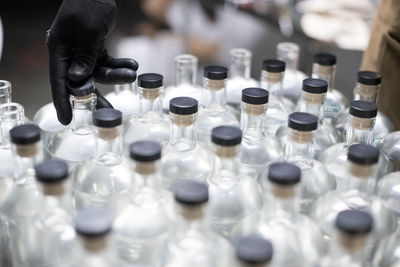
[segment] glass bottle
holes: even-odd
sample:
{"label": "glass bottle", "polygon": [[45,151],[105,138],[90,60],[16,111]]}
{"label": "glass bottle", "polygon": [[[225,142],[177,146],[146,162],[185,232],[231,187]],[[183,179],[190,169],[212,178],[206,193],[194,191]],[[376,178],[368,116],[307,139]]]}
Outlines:
{"label": "glass bottle", "polygon": [[263,126],[264,119],[268,106],[269,95],[268,91],[260,88],[247,88],[242,91],[241,117],[240,122],[243,134],[242,143],[241,141],[240,166],[241,174],[251,177],[257,180],[264,170],[266,164],[279,158],[282,152],[282,147],[280,141],[275,136],[265,133]]}
{"label": "glass bottle", "polygon": [[23,124],[10,129],[10,140],[12,144],[14,172],[14,185],[11,191],[7,196],[0,207],[0,262],[2,266],[25,267],[27,262],[24,247],[28,238],[31,238],[28,234],[32,221],[42,208],[41,203],[42,198],[35,180],[35,175],[34,166],[41,162],[43,157],[40,130],[38,127],[32,124]]}
{"label": "glass bottle", "polygon": [[171,99],[170,104],[169,115],[171,120],[170,137],[169,141],[163,143],[163,150],[164,155],[161,162],[161,173],[164,178],[164,184],[165,188],[170,188],[175,181],[182,179],[189,179],[202,182],[206,182],[207,178],[211,175],[211,169],[212,161],[210,156],[210,152],[207,146],[202,143],[197,141],[195,133],[195,127],[198,108],[198,102],[194,98],[184,97],[178,97]]}
{"label": "glass bottle", "polygon": [[167,141],[169,137],[169,123],[163,118],[162,107],[163,81],[163,76],[155,73],[148,73],[139,75],[137,81],[139,89],[140,107],[140,114],[139,118],[133,118],[124,123],[124,133],[123,137],[124,141],[124,145],[126,148],[133,142],[140,140],[151,140],[159,142]]}
{"label": "glass bottle", "polygon": [[86,161],[76,167],[74,174],[74,184],[73,188],[75,209],[78,210],[85,208],[107,208],[117,214],[124,207],[128,200],[128,193],[131,186],[131,172],[127,162],[123,154],[122,129],[122,113],[118,110],[107,108],[94,111],[92,115],[92,121],[95,128],[95,145],[94,158]]}
{"label": "glass bottle", "polygon": [[395,131],[397,132],[392,132],[387,135],[378,142],[376,146],[380,151],[386,155],[390,162],[393,167],[393,171],[400,171],[400,150],[399,152],[400,143],[399,145],[400,139],[400,131]]}
{"label": "glass bottle", "polygon": [[165,92],[163,99],[163,109],[164,113],[168,114],[169,110],[169,101],[176,97],[189,96],[196,99],[202,107],[204,103],[203,98],[203,92],[202,87],[196,84],[197,78],[198,58],[192,55],[188,54],[182,54],[175,57],[175,85],[173,85],[166,87]]}
{"label": "glass bottle", "polygon": [[340,211],[347,209],[357,209],[370,212],[374,219],[373,239],[368,245],[369,249],[373,249],[377,245],[376,241],[391,233],[395,228],[395,221],[392,213],[387,204],[374,194],[377,181],[376,176],[379,158],[379,151],[374,147],[364,144],[354,144],[348,147],[347,158],[347,163],[343,164],[340,168],[346,167],[342,177],[342,182],[339,182],[337,190],[329,193],[322,197],[314,203],[311,209],[310,215],[318,224],[326,237],[334,237],[334,219]]}
{"label": "glass bottle", "polygon": [[140,112],[139,97],[135,87],[135,83],[126,83],[124,84],[114,84],[114,91],[109,93],[104,96],[112,105],[116,109],[121,111],[123,115],[124,120],[128,119],[132,117],[138,117]]}
{"label": "glass bottle", "polygon": [[115,220],[114,227],[117,248],[120,258],[130,263],[146,266],[158,266],[162,249],[165,243],[168,233],[170,222],[168,214],[172,206],[172,195],[168,192],[164,191],[162,184],[162,178],[159,174],[159,168],[161,156],[161,144],[151,141],[138,141],[130,145],[130,155],[135,173],[133,177],[133,189],[130,193],[130,201],[124,208]]}
{"label": "glass bottle", "polygon": [[[347,159],[347,149],[349,145],[356,143],[361,143],[371,145],[373,138],[373,127],[374,129],[377,113],[377,107],[375,103],[361,100],[355,100],[350,103],[348,124],[346,138],[345,142],[334,145],[327,149],[321,156],[320,161],[323,162],[327,169],[336,177],[340,176],[340,172],[345,164]],[[380,156],[380,161],[378,165],[378,178],[383,176],[391,171],[392,167],[386,156],[382,153]]]}
{"label": "glass bottle", "polygon": [[326,255],[321,259],[319,267],[336,267],[340,266],[359,267],[370,266],[367,257],[366,246],[370,238],[370,234],[374,226],[374,221],[371,215],[367,212],[355,209],[350,209],[339,212],[335,219],[335,234],[331,241]]}
{"label": "glass bottle", "polygon": [[340,113],[345,112],[349,105],[348,99],[339,91],[334,88],[334,84],[336,69],[336,56],[332,54],[326,53],[319,53],[314,56],[314,61],[312,69],[312,78],[315,78],[325,80],[328,84],[328,88],[325,102],[324,107],[324,120],[331,122],[332,118],[337,117]]}
{"label": "glass bottle", "polygon": [[226,88],[227,100],[227,104],[234,108],[237,114],[240,114],[240,110],[242,90],[249,87],[258,87],[258,82],[250,77],[251,69],[252,52],[247,49],[241,48],[236,48],[229,51],[230,58],[230,77],[227,81]]}
{"label": "glass bottle", "polygon": [[238,263],[238,267],[270,267],[270,263],[273,256],[273,247],[270,241],[260,236],[261,235],[252,234],[247,236],[240,238],[235,245],[236,256]]}
{"label": "glass bottle", "polygon": [[0,104],[8,103],[12,101],[11,100],[12,87],[10,82],[5,80],[0,80]]}
{"label": "glass bottle", "polygon": [[206,144],[211,145],[211,130],[216,127],[222,125],[228,125],[239,126],[238,121],[234,114],[234,109],[226,105],[226,85],[228,74],[228,68],[217,66],[208,66],[204,68],[204,74],[203,85],[205,93],[204,96],[205,104],[204,108],[200,109],[197,120],[196,132],[198,140]]}
{"label": "glass bottle", "polygon": [[233,227],[249,216],[255,215],[262,205],[261,191],[255,179],[241,176],[239,170],[239,159],[240,145],[242,137],[242,132],[238,127],[230,126],[220,126],[212,129],[212,141],[214,145],[215,154],[213,176],[208,180],[210,197],[210,216],[211,226],[216,232],[225,237],[230,238],[231,236]]}
{"label": "glass bottle", "polygon": [[[302,96],[298,104],[298,110],[302,112],[306,112],[314,115],[318,117],[318,126],[315,132],[314,140],[313,144],[314,154],[314,159],[319,160],[321,153],[331,146],[342,141],[341,137],[339,133],[335,127],[328,121],[324,120],[324,104],[326,99],[326,95],[328,87],[328,83],[324,80],[311,78],[306,78],[303,82]],[[277,132],[277,136],[280,138],[285,135],[287,135],[288,128],[281,126]]]}
{"label": "glass bottle", "polygon": [[72,167],[81,162],[89,159],[94,156],[95,146],[95,135],[91,127],[91,122],[92,112],[96,105],[97,99],[94,93],[95,87],[94,78],[90,77],[84,84],[77,86],[70,82],[67,83],[67,87],[71,95],[70,98],[73,114],[72,122],[68,126],[66,129],[53,135],[50,140],[47,146],[47,151],[51,158],[57,158],[65,161]]}
{"label": "glass bottle", "polygon": [[268,109],[264,121],[264,127],[266,132],[271,135],[275,135],[278,128],[281,126],[286,124],[288,115],[294,111],[294,107],[293,103],[286,99],[282,97],[282,84],[283,78],[285,71],[285,62],[278,60],[270,59],[263,61],[263,69],[261,72],[261,87],[268,90],[269,94],[269,100]]}
{"label": "glass bottle", "polygon": [[235,228],[234,235],[236,243],[240,237],[252,234],[257,234],[271,241],[274,248],[274,254],[271,265],[274,266],[311,266],[312,263],[316,263],[324,249],[325,245],[322,234],[316,224],[306,216],[300,213],[301,183],[308,177],[303,174],[298,166],[287,162],[276,162],[269,165],[265,174],[260,181],[263,191],[263,198],[264,204],[258,217],[252,218],[248,218]]}
{"label": "glass bottle", "polygon": [[302,180],[301,189],[301,198],[300,203],[302,212],[307,214],[309,207],[315,200],[336,188],[336,184],[335,179],[322,163],[313,159],[313,155],[315,130],[317,129],[318,123],[318,118],[314,115],[308,113],[296,112],[289,115],[288,128],[288,134],[281,139],[284,147],[284,153],[287,161],[296,165],[301,168],[304,179]]}
{"label": "glass bottle", "polygon": [[[362,100],[377,103],[380,88],[381,80],[381,76],[379,73],[370,71],[359,71],[357,74],[357,82],[356,86],[354,90],[354,100]],[[392,123],[388,117],[382,113],[378,111],[376,118],[375,126],[373,129],[373,135],[372,144],[375,145],[384,137],[389,133],[394,131],[394,127]],[[337,117],[333,122],[336,128],[338,128],[345,136],[345,133],[348,118],[346,112],[344,112]]]}
{"label": "glass bottle", "polygon": [[203,267],[207,266],[232,267],[233,250],[228,242],[214,233],[208,226],[206,219],[206,206],[209,199],[208,188],[206,184],[194,181],[184,180],[180,180],[174,186],[174,196],[178,211],[177,219],[173,230],[170,235],[162,257],[162,267]]}
{"label": "glass bottle", "polygon": [[300,48],[297,44],[289,42],[282,42],[278,44],[276,49],[277,59],[285,62],[286,66],[282,89],[284,97],[291,100],[293,103],[297,103],[300,97],[302,82],[308,76],[302,72],[298,70],[298,64],[299,58]]}
{"label": "glass bottle", "polygon": [[94,209],[83,209],[78,212],[75,221],[75,230],[78,236],[80,243],[78,247],[81,251],[75,258],[75,267],[108,267],[123,266],[116,253],[111,235],[113,220],[111,213],[103,209]]}

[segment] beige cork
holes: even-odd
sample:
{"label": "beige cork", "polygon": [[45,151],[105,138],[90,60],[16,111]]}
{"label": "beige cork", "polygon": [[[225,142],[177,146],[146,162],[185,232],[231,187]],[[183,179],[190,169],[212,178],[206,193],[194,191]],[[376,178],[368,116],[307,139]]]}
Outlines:
{"label": "beige cork", "polygon": [[315,94],[303,91],[302,94],[302,99],[307,103],[311,105],[323,105],[325,101],[326,95],[326,93],[320,94]]}
{"label": "beige cork", "polygon": [[183,204],[181,208],[181,213],[183,217],[187,220],[191,221],[192,220],[198,220],[204,217],[204,209],[202,205],[196,206],[187,206]]}
{"label": "beige cork", "polygon": [[103,250],[107,248],[107,236],[103,236],[101,237],[82,237],[83,242],[83,246],[84,246],[86,250],[93,252],[97,252]]}
{"label": "beige cork", "polygon": [[222,146],[216,145],[216,155],[222,158],[232,158],[236,156],[238,151],[237,146]]}
{"label": "beige cork", "polygon": [[142,90],[141,90],[143,98],[150,100],[153,100],[159,97],[161,92],[160,88],[154,88],[150,89],[142,88]]}
{"label": "beige cork", "polygon": [[367,178],[371,176],[373,171],[373,165],[363,165],[355,163],[350,163],[350,165],[349,169],[350,173],[356,177],[361,178]]}
{"label": "beige cork", "polygon": [[33,143],[35,144],[17,145],[16,146],[16,153],[21,157],[34,157],[39,151],[39,147],[37,143]]}
{"label": "beige cork", "polygon": [[367,98],[367,99],[375,97],[378,93],[379,87],[379,85],[370,85],[358,84],[358,86],[356,89],[361,96],[363,96],[363,98]]}
{"label": "beige cork", "polygon": [[350,251],[356,251],[361,249],[365,246],[367,238],[367,236],[365,235],[349,235],[344,233],[340,233],[342,234],[339,234],[339,238],[341,245]]}
{"label": "beige cork", "polygon": [[94,95],[91,93],[85,96],[73,96],[75,99],[80,100],[88,100],[89,99]]}
{"label": "beige cork", "polygon": [[332,75],[332,74],[334,71],[335,67],[334,65],[330,66],[326,66],[318,64],[314,64],[314,72],[319,76],[325,76]]}
{"label": "beige cork", "polygon": [[359,118],[354,116],[350,116],[351,124],[353,128],[360,130],[365,130],[373,128],[375,124],[375,117],[373,118]]}
{"label": "beige cork", "polygon": [[118,128],[116,127],[107,128],[99,127],[98,130],[98,134],[99,138],[100,138],[107,141],[113,140],[117,138],[119,134]]}
{"label": "beige cork", "polygon": [[172,122],[178,126],[183,127],[187,127],[192,126],[196,119],[196,115],[194,114],[186,115],[182,115],[171,113],[170,112],[170,117]]}
{"label": "beige cork", "polygon": [[282,185],[272,184],[271,187],[271,191],[274,196],[280,198],[293,198],[295,195],[295,186],[291,185]]}
{"label": "beige cork", "polygon": [[284,76],[284,72],[277,72],[279,73],[269,72],[264,70],[261,72],[262,80],[272,83],[282,82],[281,81],[283,80]]}
{"label": "beige cork", "polygon": [[51,196],[59,196],[63,195],[65,191],[65,187],[63,182],[57,182],[59,183],[46,184],[42,184],[43,193],[46,195]]}
{"label": "beige cork", "polygon": [[247,115],[252,116],[259,116],[263,114],[267,111],[267,104],[259,104],[261,105],[250,104],[242,102],[242,109]]}
{"label": "beige cork", "polygon": [[148,175],[153,174],[157,171],[156,164],[155,162],[143,162],[135,161],[135,172],[142,175]]}
{"label": "beige cork", "polygon": [[225,88],[226,81],[225,79],[221,80],[218,80],[206,79],[206,83],[205,81],[206,87],[207,89],[215,91],[219,91]]}
{"label": "beige cork", "polygon": [[313,133],[312,131],[302,131],[292,130],[292,132],[291,136],[293,141],[297,143],[304,144],[308,143],[312,141]]}

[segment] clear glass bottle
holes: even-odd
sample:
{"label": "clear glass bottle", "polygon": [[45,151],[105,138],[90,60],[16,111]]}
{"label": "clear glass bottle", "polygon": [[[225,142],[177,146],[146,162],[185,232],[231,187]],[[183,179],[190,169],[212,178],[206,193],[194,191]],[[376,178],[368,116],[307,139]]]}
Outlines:
{"label": "clear glass bottle", "polygon": [[251,67],[252,53],[248,49],[240,48],[236,48],[229,51],[230,58],[230,77],[227,81],[226,88],[227,100],[227,104],[234,108],[237,114],[240,114],[241,98],[243,88],[258,87],[258,82],[250,77],[251,71]]}
{"label": "clear glass bottle", "polygon": [[263,126],[264,118],[268,107],[269,94],[267,90],[259,88],[247,88],[242,91],[241,117],[240,122],[243,135],[240,151],[240,168],[241,174],[251,177],[257,180],[263,172],[266,164],[281,157],[282,149],[281,143],[275,136],[265,133]]}
{"label": "clear glass bottle", "polygon": [[349,105],[348,99],[339,91],[334,88],[334,84],[336,69],[336,56],[332,54],[326,53],[319,53],[314,56],[314,61],[312,69],[312,78],[315,78],[325,80],[328,84],[328,88],[325,101],[324,108],[324,120],[331,122],[332,118],[337,117],[340,113],[345,112]]}
{"label": "clear glass bottle", "polygon": [[355,267],[359,267],[370,266],[367,257],[366,246],[370,238],[370,234],[374,226],[374,221],[371,215],[367,212],[355,209],[350,209],[339,212],[335,219],[335,234],[331,241],[326,255],[321,259],[319,267],[336,267],[340,266]]}
{"label": "clear glass bottle", "polygon": [[[327,149],[321,156],[320,161],[323,162],[326,167],[335,177],[339,177],[347,160],[347,150],[349,145],[356,143],[361,143],[371,145],[373,138],[373,131],[375,124],[377,113],[377,107],[375,103],[361,100],[355,100],[350,103],[348,124],[346,138],[345,142],[334,145]],[[378,178],[392,171],[392,166],[386,156],[382,153],[380,156],[380,161],[378,165]]]}
{"label": "clear glass bottle", "polygon": [[123,154],[122,129],[122,113],[118,110],[107,108],[93,111],[92,120],[96,133],[94,158],[86,161],[76,167],[74,174],[74,184],[73,188],[75,209],[79,210],[83,208],[106,208],[118,214],[128,201],[128,193],[131,186],[131,171],[128,163]]}
{"label": "clear glass bottle", "polygon": [[10,82],[5,80],[0,80],[0,104],[8,103],[12,101],[11,98],[12,100],[11,92],[12,94],[12,87]]}
{"label": "clear glass bottle", "polygon": [[34,166],[41,162],[43,158],[40,130],[38,127],[32,124],[24,124],[15,127],[10,130],[10,140],[12,144],[12,149],[14,157],[14,185],[11,191],[7,196],[0,207],[0,262],[2,266],[25,267],[27,262],[24,248],[26,243],[31,236],[28,235],[32,221],[42,208],[41,202],[42,198],[36,182]]}
{"label": "clear glass bottle", "polygon": [[[359,71],[357,74],[357,82],[356,86],[354,90],[354,100],[362,100],[377,103],[380,88],[381,80],[381,76],[379,73],[370,71]],[[375,127],[373,129],[373,135],[372,144],[375,145],[383,138],[390,133],[394,131],[394,127],[392,123],[388,117],[379,111],[376,117]],[[346,135],[346,128],[348,117],[346,112],[339,115],[333,122],[336,128],[344,134],[342,135]]]}
{"label": "clear glass bottle", "polygon": [[164,184],[165,188],[170,188],[175,181],[182,179],[189,179],[202,182],[206,182],[207,178],[211,175],[212,161],[208,147],[204,144],[197,141],[195,131],[196,120],[198,108],[198,102],[194,98],[184,97],[178,97],[171,100],[169,114],[171,121],[171,130],[169,142],[163,142],[163,151],[164,155],[162,159],[161,173],[164,178]]}
{"label": "clear glass bottle", "polygon": [[247,236],[240,238],[235,245],[236,258],[238,262],[237,267],[271,267],[270,263],[273,256],[273,247],[270,241],[260,236],[261,235],[252,234]]}
{"label": "clear glass bottle", "polygon": [[393,232],[396,226],[396,222],[392,213],[387,204],[374,194],[377,180],[376,176],[379,158],[379,151],[374,147],[364,144],[353,144],[348,148],[347,157],[347,163],[341,165],[341,168],[346,167],[342,182],[338,184],[338,189],[323,196],[312,205],[310,215],[317,223],[326,237],[334,237],[334,220],[339,212],[346,209],[358,209],[368,211],[374,218],[373,240],[368,245],[370,251],[378,245],[376,241]]}
{"label": "clear glass bottle", "polygon": [[380,151],[386,155],[390,162],[393,167],[393,171],[400,171],[400,153],[399,149],[400,145],[400,131],[396,131],[388,134],[378,142],[376,146]]}
{"label": "clear glass bottle", "polygon": [[293,103],[297,103],[300,97],[302,82],[308,76],[302,72],[298,70],[298,64],[299,58],[300,48],[297,44],[289,42],[282,42],[278,44],[276,49],[277,59],[286,62],[286,67],[285,74],[283,82],[283,96],[288,99],[290,99]]}
{"label": "clear glass bottle", "polygon": [[131,196],[130,201],[116,218],[114,222],[114,228],[117,248],[120,258],[130,263],[146,266],[159,266],[160,256],[168,234],[170,223],[169,214],[173,203],[171,194],[163,189],[162,182],[163,177],[159,175],[159,168],[161,156],[161,144],[151,141],[138,141],[130,145],[130,155],[135,173],[133,177],[133,189],[130,194]]}
{"label": "clear glass bottle", "polygon": [[251,234],[257,234],[271,241],[274,248],[274,254],[271,265],[274,266],[311,266],[312,263],[316,263],[324,249],[325,245],[322,234],[316,224],[305,215],[300,214],[301,184],[308,177],[303,174],[298,166],[287,162],[276,162],[269,165],[268,169],[260,181],[263,191],[264,205],[258,217],[245,220],[234,230],[235,242],[241,237]]}
{"label": "clear glass bottle", "polygon": [[140,100],[140,114],[139,118],[133,118],[125,122],[124,127],[124,132],[123,136],[124,142],[124,147],[128,148],[131,143],[140,140],[150,140],[159,142],[163,142],[169,140],[169,125],[168,121],[164,119],[162,111],[163,78],[162,75],[155,73],[148,73],[139,75],[137,80]]}
{"label": "clear glass bottle", "polygon": [[318,117],[308,113],[296,112],[289,115],[288,128],[288,134],[281,139],[284,149],[284,154],[287,161],[296,165],[301,168],[304,179],[302,180],[301,187],[301,198],[300,202],[301,206],[301,210],[304,214],[308,214],[309,207],[315,200],[336,188],[336,183],[335,179],[323,164],[313,159],[314,157],[314,141],[315,131],[318,125]]}
{"label": "clear glass bottle", "polygon": [[232,234],[232,228],[246,218],[256,214],[262,205],[261,191],[255,179],[241,176],[239,170],[239,159],[240,145],[242,137],[242,132],[238,127],[230,126],[220,126],[212,129],[212,141],[214,145],[215,156],[212,177],[208,180],[210,197],[210,215],[211,227],[218,233],[226,238],[230,238]]}
{"label": "clear glass bottle", "polygon": [[107,267],[124,266],[122,262],[118,258],[115,248],[114,248],[111,234],[113,221],[113,217],[109,211],[101,209],[82,209],[78,213],[75,220],[75,230],[78,236],[80,243],[79,247],[81,252],[71,260],[75,261],[74,267]]}
{"label": "clear glass bottle", "polygon": [[67,162],[72,167],[81,162],[89,159],[94,156],[95,146],[95,135],[92,129],[91,124],[92,111],[93,111],[96,105],[97,99],[94,93],[95,87],[94,78],[90,77],[84,84],[77,86],[69,81],[67,85],[70,95],[70,100],[73,112],[73,116],[72,121],[66,129],[53,135],[52,136],[47,146],[47,151],[51,158],[61,159]]}
{"label": "clear glass bottle", "polygon": [[127,83],[123,84],[114,84],[114,91],[109,93],[104,96],[112,105],[116,109],[122,111],[124,120],[128,119],[132,117],[136,117],[139,116],[140,112],[139,97],[134,83]]}
{"label": "clear glass bottle", "polygon": [[217,66],[208,66],[204,68],[204,74],[203,85],[205,93],[204,96],[205,104],[204,108],[200,109],[197,120],[196,132],[198,140],[206,144],[211,145],[211,130],[216,127],[222,125],[226,125],[239,126],[238,120],[235,116],[235,110],[226,104],[226,85],[228,74],[228,68]]}
{"label": "clear glass bottle", "polygon": [[182,54],[175,57],[175,85],[173,85],[166,87],[165,92],[163,99],[163,112],[168,114],[169,110],[169,101],[176,97],[189,96],[196,99],[201,107],[202,107],[204,103],[203,98],[203,92],[202,87],[196,84],[197,78],[198,58],[192,55],[188,54]]}
{"label": "clear glass bottle", "polygon": [[174,185],[174,195],[179,215],[176,221],[175,226],[170,235],[162,257],[162,267],[204,267],[208,266],[229,267],[233,266],[233,250],[230,244],[224,239],[215,234],[208,226],[206,218],[206,207],[209,197],[207,184],[196,182],[196,181],[183,180],[178,182]]}
{"label": "clear glass bottle", "polygon": [[[333,145],[342,141],[342,139],[339,133],[335,127],[328,121],[324,120],[324,104],[326,100],[326,95],[328,88],[328,84],[325,80],[310,78],[306,78],[303,82],[302,96],[298,104],[298,110],[302,112],[306,112],[314,115],[318,117],[318,127],[315,132],[314,140],[313,141],[314,159],[319,160],[321,153]],[[277,136],[281,139],[285,134],[286,136],[289,128],[282,126],[277,130]]]}
{"label": "clear glass bottle", "polygon": [[40,186],[42,196],[40,210],[36,216],[30,221],[29,226],[25,229],[28,234],[24,235],[24,242],[20,242],[20,248],[24,253],[24,266],[29,267],[43,267],[47,266],[58,267],[70,267],[74,266],[70,260],[80,251],[76,250],[77,241],[73,225],[72,210],[72,204],[70,192],[70,183],[68,180],[68,166],[65,162],[58,160],[47,160],[35,167],[36,178]]}
{"label": "clear glass bottle", "polygon": [[266,132],[271,135],[275,135],[279,127],[287,123],[287,118],[290,113],[294,111],[294,107],[293,103],[286,99],[282,95],[282,83],[285,71],[285,62],[278,60],[270,59],[263,61],[263,68],[261,72],[261,87],[268,90],[269,94],[269,100],[268,109],[263,124]]}

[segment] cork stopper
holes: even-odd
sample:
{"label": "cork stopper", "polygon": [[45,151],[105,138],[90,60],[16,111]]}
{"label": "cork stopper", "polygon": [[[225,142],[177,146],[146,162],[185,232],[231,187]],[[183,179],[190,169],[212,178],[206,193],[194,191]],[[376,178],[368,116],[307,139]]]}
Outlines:
{"label": "cork stopper", "polygon": [[236,156],[238,152],[238,150],[237,146],[224,146],[216,145],[216,154],[218,157],[225,158],[232,158]]}
{"label": "cork stopper", "polygon": [[312,141],[313,133],[312,131],[302,131],[292,130],[291,136],[293,141],[297,143],[304,144],[306,144]]}
{"label": "cork stopper", "polygon": [[353,116],[350,116],[351,123],[352,127],[358,130],[366,130],[371,129],[374,127],[375,123],[375,117],[373,118],[361,118]]}
{"label": "cork stopper", "polygon": [[377,93],[378,95],[379,85],[367,85],[359,83],[358,84],[358,85],[356,89],[355,88],[355,93],[359,93],[363,98],[368,99],[376,97]]}
{"label": "cork stopper", "polygon": [[34,157],[39,151],[39,147],[38,143],[35,143],[31,144],[20,144],[16,145],[16,152],[18,156],[23,157]]}
{"label": "cork stopper", "polygon": [[204,209],[202,205],[196,206],[191,206],[182,204],[181,207],[181,213],[184,218],[189,221],[202,219],[204,216]]}
{"label": "cork stopper", "polygon": [[259,116],[263,114],[267,111],[267,104],[256,105],[254,104],[250,104],[242,102],[242,109],[247,115],[252,116]]}
{"label": "cork stopper", "polygon": [[288,199],[286,198],[291,198],[295,197],[296,192],[295,191],[295,185],[285,185],[271,184],[271,191],[274,196],[278,198],[283,198]]}
{"label": "cork stopper", "polygon": [[226,80],[224,79],[220,80],[216,80],[205,78],[204,77],[206,88],[213,91],[219,91],[224,89],[225,88]]}
{"label": "cork stopper", "polygon": [[284,72],[270,72],[263,70],[262,69],[261,75],[262,80],[272,83],[277,83],[282,81],[284,77]]}
{"label": "cork stopper", "polygon": [[92,252],[96,252],[104,250],[107,248],[107,236],[104,236],[100,237],[82,237],[82,241],[84,248],[88,251]]}
{"label": "cork stopper", "polygon": [[317,63],[314,63],[314,72],[319,76],[327,76],[332,75],[335,69],[335,65],[329,65],[331,66],[326,65],[322,65]]}
{"label": "cork stopper", "polygon": [[141,175],[149,175],[153,174],[157,171],[157,167],[155,162],[154,161],[146,162],[135,161],[135,172]]}
{"label": "cork stopper", "polygon": [[114,140],[119,136],[119,132],[117,127],[113,127],[109,128],[98,127],[98,137],[106,141],[109,141]]}
{"label": "cork stopper", "polygon": [[364,245],[365,246],[367,239],[367,235],[349,235],[342,233],[340,233],[339,236],[339,241],[342,246],[349,251],[353,252],[356,251],[363,249]]}
{"label": "cork stopper", "polygon": [[83,96],[74,96],[72,97],[78,100],[84,100],[82,101],[88,100],[95,94],[91,93],[90,94]]}
{"label": "cork stopper", "polygon": [[303,91],[302,93],[302,97],[305,102],[311,105],[323,105],[325,101],[326,95],[327,94],[315,94]]}
{"label": "cork stopper", "polygon": [[352,175],[359,178],[367,178],[371,176],[373,172],[374,166],[375,165],[363,165],[355,163],[350,163],[350,165],[349,170]]}
{"label": "cork stopper", "polygon": [[160,96],[161,88],[153,88],[149,89],[145,88],[141,88],[142,97],[145,99],[150,100],[154,100]]}
{"label": "cork stopper", "polygon": [[59,183],[43,184],[42,185],[42,189],[44,194],[50,196],[62,196],[65,192],[65,186],[63,182],[57,182]]}
{"label": "cork stopper", "polygon": [[170,117],[172,122],[178,126],[181,127],[188,127],[194,124],[194,123],[196,119],[196,114],[184,115],[175,114],[170,112]]}

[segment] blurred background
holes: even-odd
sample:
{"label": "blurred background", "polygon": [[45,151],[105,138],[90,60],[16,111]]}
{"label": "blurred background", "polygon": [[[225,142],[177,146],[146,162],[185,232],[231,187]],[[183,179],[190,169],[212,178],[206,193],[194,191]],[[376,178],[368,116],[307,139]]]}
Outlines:
{"label": "blurred background", "polygon": [[[110,54],[116,57],[132,57],[140,63],[139,73],[150,72],[158,72],[164,75],[166,85],[174,83],[174,56],[183,53],[191,53],[199,57],[199,83],[203,66],[211,63],[229,66],[229,49],[241,47],[250,49],[253,53],[252,78],[259,79],[262,59],[276,58],[276,46],[279,42],[288,41],[297,43],[300,47],[299,69],[309,75],[311,74],[313,55],[318,52],[332,52],[338,57],[335,87],[351,99],[356,73],[359,68],[363,51],[367,46],[372,21],[378,4],[377,0],[237,0],[121,0],[121,6],[118,11],[116,27],[107,44]],[[13,86],[13,99],[25,106],[27,115],[31,118],[37,109],[51,100],[48,72],[48,57],[45,45],[45,34],[56,14],[62,0],[0,0],[0,15],[2,27],[0,31],[0,47],[3,39],[3,49],[0,59],[0,79],[9,80]],[[99,86],[103,93],[113,90],[112,86]]]}

